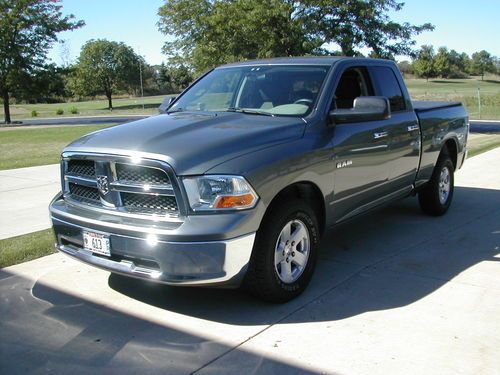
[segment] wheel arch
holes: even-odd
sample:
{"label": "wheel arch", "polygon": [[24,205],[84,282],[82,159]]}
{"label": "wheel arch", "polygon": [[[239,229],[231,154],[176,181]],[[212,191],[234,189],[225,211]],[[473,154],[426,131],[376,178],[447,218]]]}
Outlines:
{"label": "wheel arch", "polygon": [[440,156],[443,154],[447,154],[451,158],[455,171],[457,167],[458,148],[457,141],[453,138],[448,138],[444,143],[441,150]]}
{"label": "wheel arch", "polygon": [[291,199],[301,199],[307,201],[311,206],[316,214],[316,218],[318,222],[319,230],[321,235],[324,233],[326,225],[326,206],[324,196],[320,188],[314,182],[308,181],[298,181],[300,182],[295,182],[283,188],[275,195],[266,209],[266,213],[271,212],[276,205],[282,204],[284,200]]}

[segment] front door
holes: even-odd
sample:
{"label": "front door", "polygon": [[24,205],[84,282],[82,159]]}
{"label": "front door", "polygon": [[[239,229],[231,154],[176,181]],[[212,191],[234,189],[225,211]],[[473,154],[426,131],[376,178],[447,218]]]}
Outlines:
{"label": "front door", "polygon": [[[333,141],[334,193],[334,198],[332,210],[336,222],[341,221],[363,211],[373,203],[382,199],[388,194],[389,164],[389,132],[386,125],[387,120],[340,124],[335,125]],[[354,99],[360,96],[370,96],[375,95],[366,68],[349,68],[343,72],[336,89],[334,101],[331,108],[352,108]]]}

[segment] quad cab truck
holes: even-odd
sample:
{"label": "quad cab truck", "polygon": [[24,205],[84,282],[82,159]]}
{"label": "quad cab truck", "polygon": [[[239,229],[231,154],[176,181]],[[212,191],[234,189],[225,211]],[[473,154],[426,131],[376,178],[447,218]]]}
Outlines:
{"label": "quad cab truck", "polygon": [[460,103],[436,102],[412,102],[396,65],[391,61],[359,58],[310,57],[249,61],[217,67],[202,76],[176,98],[161,105],[159,115],[88,134],[66,147],[61,158],[62,190],[49,205],[58,250],[84,262],[123,275],[172,285],[236,287],[243,286],[262,299],[277,302],[288,301],[304,291],[312,277],[317,259],[320,240],[325,230],[385,204],[417,194],[422,211],[431,215],[443,215],[451,205],[454,188],[454,173],[464,163],[469,126],[467,112]]}

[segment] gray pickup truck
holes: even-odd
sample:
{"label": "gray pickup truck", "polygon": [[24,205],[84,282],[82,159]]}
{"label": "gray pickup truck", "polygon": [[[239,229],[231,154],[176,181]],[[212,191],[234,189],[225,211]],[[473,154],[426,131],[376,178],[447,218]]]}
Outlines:
{"label": "gray pickup truck", "polygon": [[305,289],[313,275],[321,236],[325,230],[377,207],[417,193],[422,211],[432,215],[444,215],[452,201],[455,172],[465,161],[468,132],[468,114],[460,103],[434,102],[412,102],[396,65],[386,60],[336,57],[309,57],[250,61],[218,67],[202,76],[180,95],[161,108],[161,114],[86,135],[65,148],[61,162],[62,192],[50,203],[50,212],[59,250],[86,263],[120,274],[172,285],[237,287],[242,285],[259,297],[273,302],[283,302],[295,297]]}

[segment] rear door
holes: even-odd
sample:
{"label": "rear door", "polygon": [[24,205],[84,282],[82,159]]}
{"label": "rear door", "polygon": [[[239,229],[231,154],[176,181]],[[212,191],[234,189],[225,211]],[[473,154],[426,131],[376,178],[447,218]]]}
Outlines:
{"label": "rear door", "polygon": [[389,173],[388,177],[389,181],[388,186],[392,194],[404,193],[410,189],[415,180],[420,158],[420,128],[418,124],[418,120],[409,100],[407,100],[408,96],[404,83],[398,77],[391,67],[387,66],[371,66],[369,69],[376,95],[386,97],[389,99],[391,110],[391,118],[385,121],[385,130],[387,133],[387,140],[388,148],[386,154],[386,161]]}

